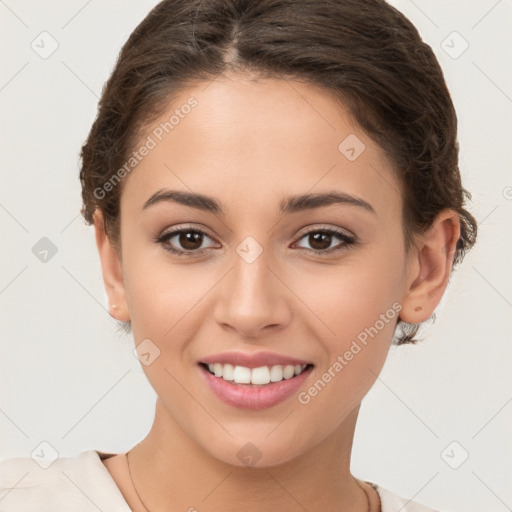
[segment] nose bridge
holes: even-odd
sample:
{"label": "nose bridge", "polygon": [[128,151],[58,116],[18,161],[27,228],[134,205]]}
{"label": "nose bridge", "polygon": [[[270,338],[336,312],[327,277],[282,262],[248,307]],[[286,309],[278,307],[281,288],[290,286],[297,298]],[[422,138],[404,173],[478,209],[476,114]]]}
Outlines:
{"label": "nose bridge", "polygon": [[270,281],[271,273],[269,269],[270,261],[270,251],[263,249],[254,239],[247,237],[236,249],[236,255],[233,259],[233,271],[230,284],[231,288],[230,293],[233,304],[241,313],[245,312],[246,315],[262,314],[270,310],[273,300],[272,294],[277,290],[272,290]]}
{"label": "nose bridge", "polygon": [[283,288],[271,270],[272,262],[270,251],[264,248],[252,237],[246,237],[235,249],[232,261],[232,270],[224,281],[222,287],[216,315],[218,322],[232,327],[247,335],[257,335],[261,329],[267,326],[277,326],[289,320],[289,313]]}

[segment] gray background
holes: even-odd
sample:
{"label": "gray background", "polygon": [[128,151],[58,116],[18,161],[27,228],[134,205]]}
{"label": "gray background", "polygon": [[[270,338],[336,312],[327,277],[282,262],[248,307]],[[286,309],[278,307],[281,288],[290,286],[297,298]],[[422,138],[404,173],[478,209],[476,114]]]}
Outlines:
{"label": "gray background", "polygon": [[[0,288],[0,457],[27,456],[49,443],[60,456],[73,456],[86,449],[124,452],[143,438],[152,424],[155,395],[132,352],[134,342],[122,332],[108,314],[92,227],[86,226],[79,214],[81,203],[78,175],[78,153],[94,118],[99,94],[125,39],[157,1],[97,0],[48,1],[0,0],[2,45],[0,89],[1,129],[1,157],[0,221],[2,237]],[[392,347],[383,371],[363,403],[354,445],[352,470],[356,476],[374,481],[406,497],[446,510],[464,512],[512,510],[510,426],[512,422],[511,352],[512,305],[510,240],[512,199],[511,148],[512,81],[511,76],[511,0],[427,1],[398,0],[391,2],[412,20],[441,62],[459,117],[460,162],[465,186],[474,194],[470,208],[480,225],[479,241],[455,275],[436,313],[437,321],[421,331],[426,341],[418,346]]]}

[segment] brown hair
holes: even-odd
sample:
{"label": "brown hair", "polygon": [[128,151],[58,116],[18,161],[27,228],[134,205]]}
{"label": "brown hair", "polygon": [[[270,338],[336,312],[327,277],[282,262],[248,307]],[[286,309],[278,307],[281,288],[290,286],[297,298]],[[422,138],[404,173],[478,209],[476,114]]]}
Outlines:
{"label": "brown hair", "polygon": [[[103,213],[105,228],[111,242],[120,249],[119,236],[120,199],[122,182],[105,193],[104,186],[125,164],[144,128],[167,109],[172,98],[187,86],[232,70],[264,77],[295,78],[323,87],[345,106],[364,131],[384,149],[399,174],[403,187],[403,218],[404,238],[408,250],[413,244],[413,234],[425,232],[441,209],[452,208],[459,213],[461,232],[454,257],[454,266],[462,261],[465,253],[476,242],[477,226],[475,219],[463,206],[471,196],[462,186],[458,163],[457,117],[441,68],[430,46],[422,41],[417,30],[405,16],[382,0],[165,0],[157,5],[135,29],[121,50],[115,67],[103,90],[96,119],[81,152],[82,215],[90,225],[96,209]],[[398,320],[402,333],[395,343],[412,343],[420,324],[408,324]]]}

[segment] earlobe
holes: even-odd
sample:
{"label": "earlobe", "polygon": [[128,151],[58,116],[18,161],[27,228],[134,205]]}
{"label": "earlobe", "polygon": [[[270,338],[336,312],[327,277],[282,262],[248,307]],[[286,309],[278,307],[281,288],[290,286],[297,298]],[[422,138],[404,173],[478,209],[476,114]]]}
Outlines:
{"label": "earlobe", "polygon": [[94,213],[94,224],[96,243],[100,259],[103,279],[110,306],[109,307],[109,314],[117,320],[126,322],[130,320],[130,317],[127,303],[123,277],[121,261],[118,250],[112,245],[105,231],[103,214],[98,210]]}
{"label": "earlobe", "polygon": [[406,293],[402,305],[400,317],[405,322],[415,324],[423,322],[430,317],[441,300],[447,286],[458,241],[460,237],[460,221],[457,211],[447,209],[442,211],[437,215],[429,229],[417,239],[416,248],[411,254],[412,261],[410,262]]}

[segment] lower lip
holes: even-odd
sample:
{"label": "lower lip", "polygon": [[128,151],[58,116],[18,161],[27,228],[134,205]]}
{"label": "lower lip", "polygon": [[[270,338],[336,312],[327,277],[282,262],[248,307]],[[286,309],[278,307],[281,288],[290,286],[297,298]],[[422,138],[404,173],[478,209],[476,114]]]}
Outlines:
{"label": "lower lip", "polygon": [[229,405],[243,409],[258,410],[271,407],[285,400],[298,391],[300,387],[311,373],[312,367],[309,367],[300,374],[292,378],[260,386],[253,386],[241,384],[235,384],[218,377],[212,374],[200,364],[198,367],[212,390],[221,400]]}

